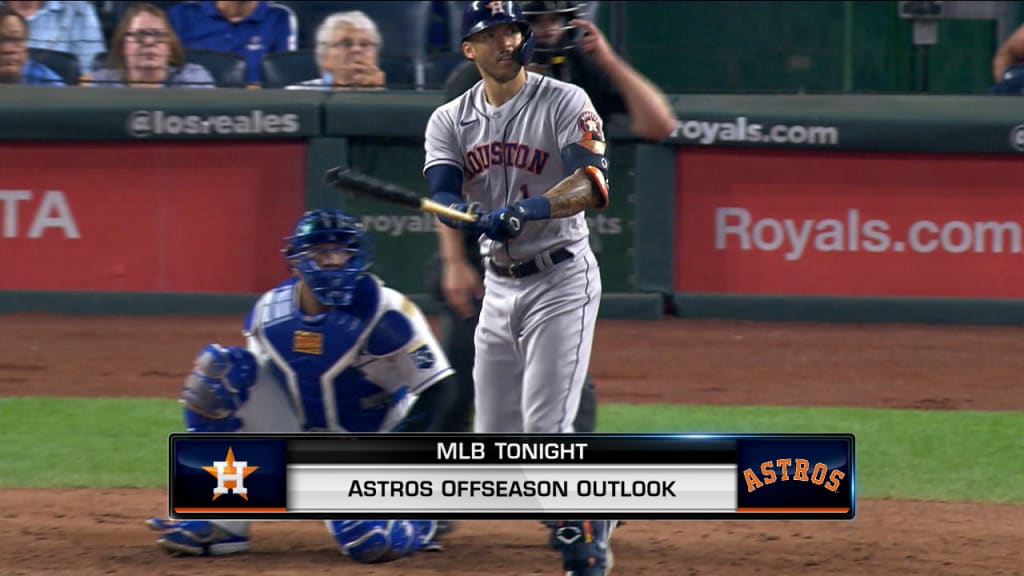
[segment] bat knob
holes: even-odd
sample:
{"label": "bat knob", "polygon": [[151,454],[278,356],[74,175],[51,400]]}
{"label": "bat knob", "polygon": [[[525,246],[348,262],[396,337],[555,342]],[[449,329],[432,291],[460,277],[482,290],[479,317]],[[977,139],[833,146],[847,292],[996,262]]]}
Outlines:
{"label": "bat knob", "polygon": [[328,185],[333,185],[340,181],[340,176],[344,173],[348,171],[348,169],[337,166],[329,169],[325,172],[323,178],[323,182]]}

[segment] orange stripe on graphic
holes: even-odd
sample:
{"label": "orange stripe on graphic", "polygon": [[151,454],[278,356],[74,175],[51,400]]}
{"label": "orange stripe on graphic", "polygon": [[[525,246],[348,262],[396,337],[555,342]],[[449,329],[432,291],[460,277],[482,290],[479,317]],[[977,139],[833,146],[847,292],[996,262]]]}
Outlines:
{"label": "orange stripe on graphic", "polygon": [[804,508],[798,507],[790,508],[737,508],[736,512],[745,513],[756,513],[760,512],[775,513],[845,513],[849,512],[849,508],[820,508],[808,507]]}
{"label": "orange stripe on graphic", "polygon": [[283,507],[277,508],[222,508],[188,507],[184,508],[174,508],[175,513],[232,513],[275,512],[287,512],[287,508]]}

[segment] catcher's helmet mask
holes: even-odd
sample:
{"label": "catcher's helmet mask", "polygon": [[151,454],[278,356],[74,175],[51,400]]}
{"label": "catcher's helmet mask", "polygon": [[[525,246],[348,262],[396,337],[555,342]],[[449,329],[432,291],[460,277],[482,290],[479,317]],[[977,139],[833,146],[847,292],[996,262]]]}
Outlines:
{"label": "catcher's helmet mask", "polygon": [[494,26],[507,23],[516,23],[523,33],[523,40],[517,48],[515,56],[518,62],[523,66],[530,63],[536,42],[536,38],[518,3],[513,1],[481,1],[469,2],[464,12],[462,23],[462,41],[466,41],[471,36]]}
{"label": "catcher's helmet mask", "polygon": [[563,0],[555,1],[547,0],[545,1],[528,1],[522,3],[523,13],[528,23],[534,24],[546,15],[556,15],[562,20],[558,29],[564,33],[555,45],[546,45],[537,41],[534,51],[533,62],[543,66],[560,63],[567,53],[574,49],[584,34],[584,30],[568,23],[574,19],[582,19],[587,17],[587,3],[570,0]]}
{"label": "catcher's helmet mask", "polygon": [[[285,238],[286,246],[282,251],[290,269],[296,271],[318,301],[325,306],[347,306],[351,304],[358,280],[370,270],[373,258],[369,238],[365,233],[361,224],[353,217],[338,209],[317,209],[305,213],[296,225],[292,234]],[[316,257],[330,244],[330,250],[339,250],[349,257],[338,267],[321,267]]]}

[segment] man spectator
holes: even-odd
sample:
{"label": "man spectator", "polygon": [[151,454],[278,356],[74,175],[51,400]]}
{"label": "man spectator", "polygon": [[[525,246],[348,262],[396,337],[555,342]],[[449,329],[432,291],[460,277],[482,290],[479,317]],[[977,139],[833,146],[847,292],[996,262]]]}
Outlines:
{"label": "man spectator", "polygon": [[317,35],[316,60],[322,76],[287,87],[290,89],[343,89],[381,89],[385,87],[385,73],[379,68],[378,57],[381,38],[375,22],[360,10],[336,13],[328,16],[318,28]]}
{"label": "man spectator", "polygon": [[58,74],[49,68],[28,58],[28,40],[29,30],[28,23],[22,15],[5,5],[0,5],[0,84],[52,85],[57,86],[65,85]]}
{"label": "man spectator", "polygon": [[101,26],[93,3],[81,1],[46,1],[8,0],[5,4],[23,17],[28,23],[28,47],[60,51],[74,54],[78,59],[80,71],[84,75],[90,75],[96,56],[106,51],[106,46]]}
{"label": "man spectator", "polygon": [[182,2],[168,9],[168,16],[185,49],[201,49],[236,53],[245,57],[247,64],[246,81],[251,85],[261,82],[261,60],[266,53],[296,50],[297,20],[291,10],[281,5],[263,0],[255,1],[219,1],[206,0],[197,2]]}

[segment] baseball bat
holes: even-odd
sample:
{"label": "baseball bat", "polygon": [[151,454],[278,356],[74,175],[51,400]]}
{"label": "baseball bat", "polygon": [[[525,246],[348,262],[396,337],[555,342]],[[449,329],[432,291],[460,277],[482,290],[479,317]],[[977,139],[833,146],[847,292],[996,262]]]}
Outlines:
{"label": "baseball bat", "polygon": [[324,181],[327,185],[349,191],[358,195],[369,198],[443,216],[452,220],[467,222],[475,222],[479,216],[457,210],[421,196],[415,192],[391,183],[358,172],[349,168],[333,167],[326,171],[324,175]]}

